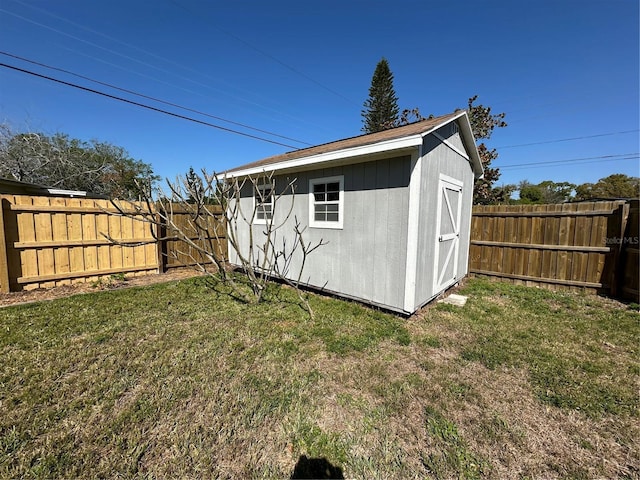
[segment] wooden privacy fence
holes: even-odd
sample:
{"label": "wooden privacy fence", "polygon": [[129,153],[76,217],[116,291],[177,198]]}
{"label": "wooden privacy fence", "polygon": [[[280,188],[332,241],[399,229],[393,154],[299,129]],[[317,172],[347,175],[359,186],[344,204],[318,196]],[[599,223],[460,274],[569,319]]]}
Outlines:
{"label": "wooden privacy fence", "polygon": [[183,232],[195,245],[190,245],[178,239],[175,231],[166,226],[162,226],[159,233],[166,240],[158,245],[159,258],[163,259],[159,267],[160,273],[172,268],[211,263],[202,253],[200,248],[208,252],[214,252],[218,258],[227,258],[226,226],[221,207],[217,205],[208,205],[207,209],[212,215],[207,214],[198,218],[201,229],[207,230],[207,235],[200,234],[194,223],[193,211],[180,204],[168,204],[169,213],[173,220],[173,224]]}
{"label": "wooden privacy fence", "polygon": [[[108,200],[2,195],[0,213],[0,291],[5,292],[65,285],[78,282],[95,281],[102,277],[123,273],[134,276],[160,272],[182,265],[180,260],[189,265],[196,256],[193,248],[174,238],[161,242],[155,242],[151,224],[126,216],[112,215],[119,212]],[[216,252],[226,257],[226,242],[223,222],[218,222],[218,238],[215,244]],[[186,212],[176,212],[177,221],[187,224]],[[137,244],[136,246],[126,246],[115,244],[106,239],[104,233],[118,242]],[[123,210],[132,212],[131,206],[123,203]],[[217,207],[217,212],[221,214],[221,209]]]}
{"label": "wooden privacy fence", "polygon": [[638,201],[608,201],[604,202],[572,203],[553,205],[474,206],[472,219],[469,271],[474,274],[502,278],[518,283],[555,289],[583,289],[638,300]]}

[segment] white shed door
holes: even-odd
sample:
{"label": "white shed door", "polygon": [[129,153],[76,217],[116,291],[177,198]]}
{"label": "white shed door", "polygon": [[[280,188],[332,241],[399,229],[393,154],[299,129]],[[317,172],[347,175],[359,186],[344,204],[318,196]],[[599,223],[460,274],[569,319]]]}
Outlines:
{"label": "white shed door", "polygon": [[434,296],[455,282],[456,278],[460,239],[460,226],[462,199],[462,182],[441,174],[439,181],[436,229],[434,273]]}

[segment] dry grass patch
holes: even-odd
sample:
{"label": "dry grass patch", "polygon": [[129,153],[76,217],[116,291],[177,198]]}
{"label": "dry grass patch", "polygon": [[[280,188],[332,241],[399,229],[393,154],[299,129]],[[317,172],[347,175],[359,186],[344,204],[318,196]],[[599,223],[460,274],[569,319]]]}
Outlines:
{"label": "dry grass patch", "polygon": [[349,303],[314,295],[311,300],[317,318],[309,321],[289,289],[272,286],[266,305],[252,306],[233,301],[220,286],[199,278],[141,288],[97,293],[0,310],[0,476],[38,478],[64,477],[209,478],[289,478],[301,456],[325,459],[350,478],[630,478],[638,477],[638,313],[606,299],[550,292],[473,279],[462,292],[471,298],[464,308],[436,305],[407,320]]}

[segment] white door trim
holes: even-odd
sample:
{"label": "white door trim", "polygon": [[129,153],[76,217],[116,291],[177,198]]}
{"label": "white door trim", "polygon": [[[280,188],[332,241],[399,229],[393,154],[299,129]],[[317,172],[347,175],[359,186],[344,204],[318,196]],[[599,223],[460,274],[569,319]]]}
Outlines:
{"label": "white door trim", "polygon": [[[440,173],[438,185],[438,197],[436,215],[436,221],[435,252],[433,276],[433,297],[441,292],[455,280],[457,273],[457,266],[459,254],[462,198],[463,182]],[[446,207],[446,211],[453,226],[453,233],[442,234],[441,230],[442,226],[442,217],[443,197]],[[454,212],[446,190],[459,193],[456,211]],[[439,272],[440,261],[440,257],[444,252],[442,248],[444,244],[449,244],[442,270]],[[450,262],[453,262],[453,268],[454,276],[452,279],[444,278],[445,273]]]}

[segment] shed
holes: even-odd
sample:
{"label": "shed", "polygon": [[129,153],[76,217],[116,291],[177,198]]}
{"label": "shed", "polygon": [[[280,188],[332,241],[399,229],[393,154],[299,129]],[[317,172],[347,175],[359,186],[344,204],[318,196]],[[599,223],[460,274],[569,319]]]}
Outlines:
{"label": "shed", "polygon": [[[304,233],[306,241],[316,242],[322,239],[328,243],[315,251],[307,258],[303,277],[305,284],[342,296],[406,314],[411,314],[467,275],[472,201],[474,181],[484,174],[466,110],[392,129],[289,152],[238,167],[226,172],[227,177],[254,177],[273,171],[276,192],[294,181],[296,195],[284,195],[274,209],[255,219],[253,227],[238,226],[241,246],[250,243],[249,227],[254,237],[265,234],[260,223],[283,221],[284,211],[293,208],[290,218],[292,236],[294,217],[307,229]],[[253,211],[258,199],[253,186],[244,186],[239,197],[244,212]],[[235,252],[229,251],[230,263],[238,263]],[[281,235],[280,241],[286,240],[287,227]]]}

